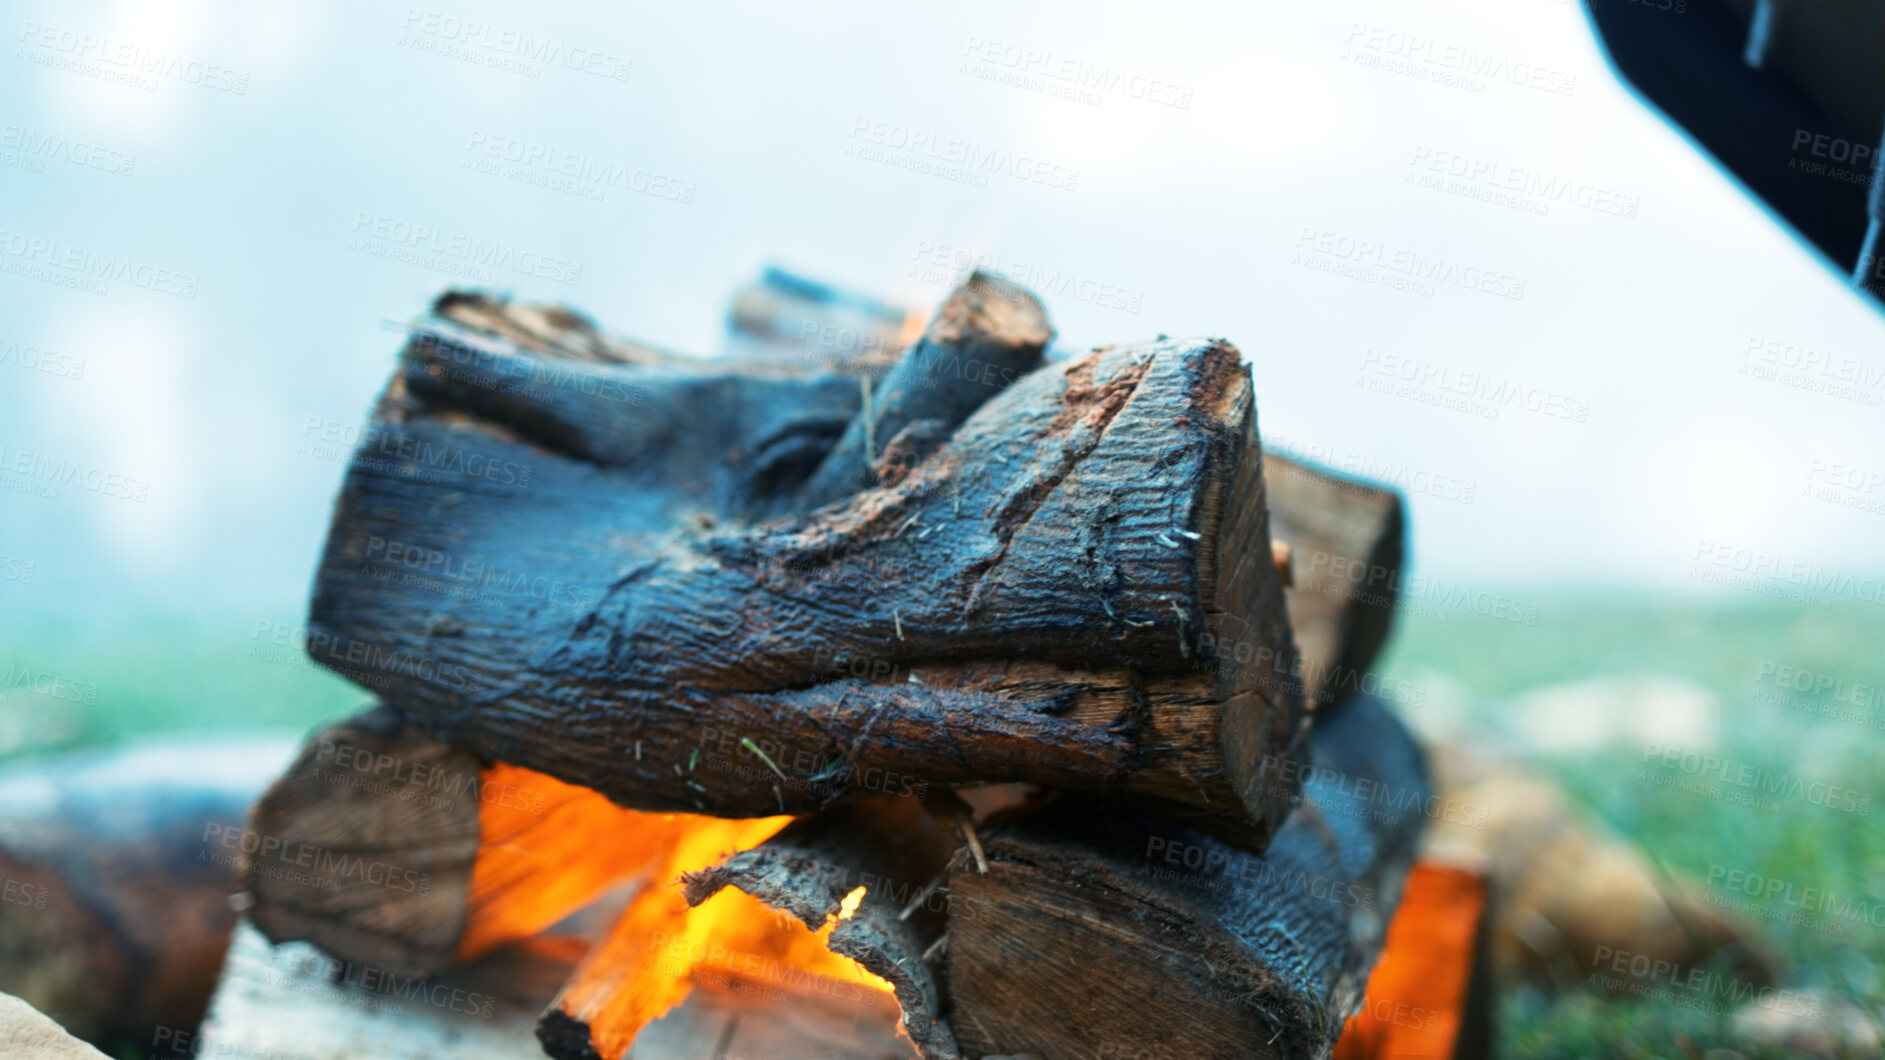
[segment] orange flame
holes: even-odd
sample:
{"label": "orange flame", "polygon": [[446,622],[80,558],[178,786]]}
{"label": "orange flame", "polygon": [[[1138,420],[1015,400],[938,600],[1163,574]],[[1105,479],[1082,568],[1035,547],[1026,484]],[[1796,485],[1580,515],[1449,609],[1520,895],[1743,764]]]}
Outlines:
{"label": "orange flame", "polygon": [[856,913],[867,891],[857,886],[817,931],[730,886],[695,907],[688,907],[673,883],[681,873],[703,868],[766,840],[791,820],[786,817],[748,821],[693,818],[656,875],[663,885],[648,888],[633,901],[608,937],[576,971],[558,1004],[565,1012],[589,1025],[592,1045],[607,1060],[623,1057],[641,1030],[685,1000],[696,984],[733,986],[743,984],[832,992],[835,988],[892,992],[892,985],[827,947],[833,928]]}
{"label": "orange flame", "polygon": [[624,810],[591,789],[570,785],[536,772],[499,763],[485,770],[481,779],[480,846],[472,870],[468,919],[459,943],[458,960],[470,960],[504,943],[533,936],[599,897],[610,885],[640,876],[649,881],[567,984],[558,1005],[590,1026],[593,1046],[607,1059],[619,1060],[641,1029],[685,1000],[695,985],[747,983],[771,987],[893,992],[892,985],[827,947],[835,925],[856,915],[867,889],[856,886],[817,931],[730,886],[696,907],[687,907],[678,887],[679,877],[766,841],[793,820],[788,816],[742,820]]}

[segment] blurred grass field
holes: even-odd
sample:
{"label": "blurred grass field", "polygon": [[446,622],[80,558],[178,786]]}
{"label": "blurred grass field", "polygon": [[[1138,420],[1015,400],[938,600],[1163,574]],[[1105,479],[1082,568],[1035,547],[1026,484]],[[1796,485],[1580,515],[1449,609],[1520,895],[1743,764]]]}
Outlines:
{"label": "blurred grass field", "polygon": [[[1402,712],[1424,734],[1485,734],[1524,754],[1561,781],[1588,813],[1634,841],[1669,871],[1703,882],[1715,865],[1728,865],[1876,904],[1885,898],[1885,808],[1852,813],[1794,798],[1761,810],[1656,782],[1644,726],[1666,741],[1764,769],[1832,783],[1875,796],[1885,780],[1885,697],[1872,692],[1863,711],[1837,698],[1885,683],[1885,609],[1826,612],[1765,604],[1545,600],[1533,627],[1458,612],[1402,619],[1381,668],[1387,678],[1410,690]],[[105,745],[157,733],[193,730],[308,729],[362,709],[367,693],[305,661],[288,616],[244,616],[216,622],[128,622],[118,625],[19,624],[14,615],[5,621],[0,690],[0,761],[58,748]],[[1751,1058],[1790,1055],[1736,1041],[1727,1014],[1661,1002],[1574,995],[1549,1001],[1520,991],[1500,999],[1498,1056],[1550,1058],[1703,1056],[1709,1049],[1732,1048]],[[1885,955],[1885,915],[1815,924],[1787,923],[1783,907],[1759,931],[1781,962],[1786,986],[1824,990],[1860,1001],[1877,1021]],[[1828,692],[1798,692],[1775,683],[1781,665],[1846,681]],[[1541,730],[1538,704],[1549,702],[1556,718]]]}

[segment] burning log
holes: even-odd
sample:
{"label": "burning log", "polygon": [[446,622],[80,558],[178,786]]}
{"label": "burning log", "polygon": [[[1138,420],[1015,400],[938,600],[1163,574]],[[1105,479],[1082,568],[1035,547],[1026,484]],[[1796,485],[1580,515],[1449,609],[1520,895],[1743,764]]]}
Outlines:
{"label": "burning log", "polygon": [[103,1045],[146,1040],[153,1026],[194,1027],[209,1000],[236,915],[227,902],[237,885],[235,865],[216,840],[239,830],[248,805],[289,750],[287,742],[261,737],[220,741],[156,742],[130,751],[82,752],[9,768],[0,778],[0,990],[17,995],[79,1037]]}
{"label": "burning log", "polygon": [[985,840],[990,871],[977,874],[957,853],[948,882],[952,912],[944,963],[952,1023],[965,1054],[1034,1053],[1044,1057],[1139,1054],[1224,1058],[1329,1056],[1345,1020],[1356,1010],[1413,857],[1429,795],[1421,758],[1409,735],[1377,699],[1352,698],[1319,719],[1301,805],[1261,857],[1158,819],[1103,813],[1070,798]]}
{"label": "burning log", "polygon": [[1273,566],[1249,374],[1227,343],[1171,341],[1102,350],[1016,378],[1048,334],[1030,299],[998,280],[979,276],[954,295],[924,338],[864,402],[852,376],[573,362],[438,320],[416,333],[348,474],[311,608],[310,653],[471,752],[582,785],[633,808],[741,816],[807,812],[872,793],[922,794],[935,785],[1007,780],[1123,795],[1259,850],[1290,808],[1289,764],[1300,757],[1308,729],[1299,684],[1237,658],[1294,659],[1281,583]]}
{"label": "burning log", "polygon": [[[1407,733],[1377,700],[1348,699],[1320,721],[1302,805],[1261,858],[1197,831],[1069,796],[1033,814],[996,814],[981,823],[986,874],[946,827],[900,799],[827,810],[686,879],[687,910],[671,896],[644,895],[578,971],[539,1032],[554,1057],[618,1060],[703,968],[763,982],[778,979],[780,966],[868,987],[899,1002],[903,1030],[925,1060],[1010,1054],[1328,1057],[1347,1018],[1356,1012],[1409,869],[1430,799],[1420,756]],[[766,908],[788,915],[786,940],[762,933]],[[717,911],[709,904],[746,895],[763,900]]]}
{"label": "burning log", "polygon": [[318,733],[251,813],[244,879],[253,923],[274,943],[305,939],[335,957],[411,976],[426,976],[471,961],[508,942],[532,937],[610,893],[646,878],[695,820],[689,815],[652,814],[623,809],[594,792],[511,766],[483,762],[470,752],[433,739],[383,707]]}
{"label": "burning log", "polygon": [[[693,863],[682,892],[652,888],[637,899],[606,939],[579,968],[539,1026],[539,1038],[554,1058],[619,1060],[633,1044],[641,1056],[641,1035],[704,981],[734,992],[760,993],[781,987],[828,999],[879,1055],[886,1047],[888,1028],[900,1025],[908,1039],[890,1048],[890,1056],[907,1056],[913,1040],[926,1058],[957,1057],[947,1022],[940,1019],[941,994],[925,953],[942,931],[938,916],[905,917],[889,881],[934,878],[957,843],[953,830],[930,817],[911,800],[880,797],[800,820],[763,843],[735,842],[738,851],[717,865],[698,858],[712,848],[697,841],[674,864]],[[748,822],[722,822],[729,837],[757,842]]]}

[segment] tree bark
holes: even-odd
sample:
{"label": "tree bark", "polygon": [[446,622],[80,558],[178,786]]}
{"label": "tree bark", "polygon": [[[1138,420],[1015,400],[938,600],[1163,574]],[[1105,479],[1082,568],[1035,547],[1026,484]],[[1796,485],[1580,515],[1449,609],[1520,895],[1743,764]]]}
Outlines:
{"label": "tree bark", "polygon": [[1145,1055],[1193,1058],[1328,1057],[1344,1022],[1357,1008],[1414,853],[1429,795],[1420,755],[1405,730],[1377,700],[1361,696],[1344,702],[1319,720],[1302,803],[1262,858],[1161,820],[1104,813],[1070,798],[985,840],[989,872],[978,874],[960,852],[952,862],[945,972],[950,1018],[965,1054],[1034,1053],[1043,1056]]}
{"label": "tree bark", "polygon": [[747,521],[816,504],[825,467],[843,465],[862,405],[854,377],[566,362],[527,354],[506,339],[437,322],[417,333],[348,474],[316,585],[309,652],[473,752],[592,788],[629,807],[730,816],[800,813],[881,791],[920,797],[931,785],[1008,780],[1122,794],[1258,849],[1288,812],[1287,765],[1300,756],[1308,727],[1293,669],[1294,650],[1270,543],[1249,376],[1227,343],[1171,341],[1108,349],[1032,372],[999,392],[976,376],[986,402],[953,430],[929,400],[969,382],[935,349],[988,350],[1011,328],[1013,357],[1040,334],[1038,322],[972,286],[951,301],[984,299],[972,312],[946,307],[916,357],[935,393],[893,372],[882,386],[896,436],[875,441],[877,485],[807,513]]}

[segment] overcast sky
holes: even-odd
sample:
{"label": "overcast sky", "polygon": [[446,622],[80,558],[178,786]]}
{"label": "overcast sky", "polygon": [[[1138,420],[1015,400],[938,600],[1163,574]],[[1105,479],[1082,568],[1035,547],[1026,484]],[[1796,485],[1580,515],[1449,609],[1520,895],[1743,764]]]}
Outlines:
{"label": "overcast sky", "polygon": [[[0,88],[0,468],[80,465],[93,488],[14,469],[0,488],[0,573],[30,565],[32,581],[0,580],[12,616],[74,610],[298,613],[344,466],[322,437],[358,425],[389,371],[403,321],[458,272],[523,298],[568,301],[611,330],[687,351],[717,352],[729,293],[772,262],[928,310],[962,264],[979,259],[1043,287],[1062,340],[1075,346],[1169,333],[1227,336],[1253,363],[1265,440],[1396,481],[1408,491],[1418,572],[1441,582],[1526,591],[1598,586],[1719,593],[1700,570],[1784,585],[1803,571],[1846,599],[1878,597],[1885,507],[1885,325],[1842,281],[1614,78],[1576,5],[1544,0],[1333,1],[1319,4],[782,4],[753,0],[650,4],[132,3],[10,5]],[[492,265],[459,256],[474,241],[505,256]]]}

